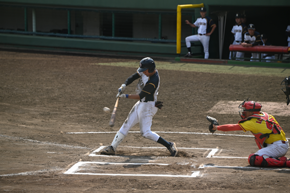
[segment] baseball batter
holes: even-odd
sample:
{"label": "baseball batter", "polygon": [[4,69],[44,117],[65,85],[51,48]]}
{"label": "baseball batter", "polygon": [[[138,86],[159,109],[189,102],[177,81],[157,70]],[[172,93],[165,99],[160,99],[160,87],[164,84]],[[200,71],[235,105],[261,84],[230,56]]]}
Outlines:
{"label": "baseball batter", "polygon": [[[161,101],[157,101],[157,97],[160,85],[160,78],[153,59],[149,57],[145,57],[140,62],[140,66],[137,70],[137,72],[130,76],[121,86],[118,90],[118,93],[116,97],[134,99],[139,101],[133,106],[127,118],[120,129],[115,136],[110,146],[107,147],[100,153],[108,155],[114,155],[118,146],[122,141],[128,133],[131,128],[139,122],[140,127],[140,131],[143,137],[150,139],[161,144],[167,148],[172,156],[176,156],[178,152],[175,142],[169,142],[164,139],[154,132],[151,131],[152,120],[154,115],[157,113],[158,107],[160,110],[163,105]],[[123,94],[125,88],[137,79],[139,79],[136,90],[136,94]]]}
{"label": "baseball batter", "polygon": [[190,25],[192,27],[198,27],[198,35],[195,35],[189,36],[185,38],[186,44],[187,50],[188,48],[188,53],[184,56],[187,57],[191,57],[191,42],[198,41],[199,41],[202,43],[204,50],[204,58],[207,59],[209,58],[209,44],[210,36],[214,31],[216,27],[216,25],[210,17],[206,16],[206,8],[202,8],[201,7],[200,12],[201,17],[196,20],[193,24],[191,23],[187,20],[185,20],[186,24]]}
{"label": "baseball batter", "polygon": [[[231,31],[231,32],[234,36],[234,40],[232,44],[235,45],[240,45],[244,40],[244,35],[247,31],[247,26],[246,28],[245,24],[242,24],[241,19],[241,14],[237,13],[235,16],[235,20],[236,24],[233,27]],[[232,56],[238,60],[240,58],[244,58],[244,53],[242,52],[230,52],[229,59],[233,59],[231,57],[232,53],[234,55]]]}
{"label": "baseball batter", "polygon": [[214,124],[209,126],[214,130],[227,131],[234,131],[241,130],[245,132],[249,131],[255,136],[255,140],[257,145],[259,149],[255,154],[249,154],[248,161],[251,166],[272,167],[290,167],[290,160],[284,157],[288,150],[289,145],[284,132],[282,128],[273,116],[265,112],[261,112],[262,104],[252,101],[245,101],[240,104],[239,108],[241,108],[240,115],[242,119],[236,124],[232,124],[222,125],[218,126]]}

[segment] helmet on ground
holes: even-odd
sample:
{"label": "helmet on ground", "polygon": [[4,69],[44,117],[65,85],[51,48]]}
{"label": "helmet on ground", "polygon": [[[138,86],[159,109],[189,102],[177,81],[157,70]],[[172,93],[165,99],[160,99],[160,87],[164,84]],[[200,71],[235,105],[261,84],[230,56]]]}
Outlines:
{"label": "helmet on ground", "polygon": [[261,104],[254,101],[250,101],[244,100],[243,103],[240,104],[239,107],[241,110],[240,109],[239,113],[242,119],[245,119],[246,118],[246,114],[247,110],[249,112],[253,112],[255,114],[259,114],[261,110],[262,106]]}
{"label": "helmet on ground", "polygon": [[147,70],[147,68],[149,73],[150,73],[154,72],[156,65],[155,67],[155,63],[153,59],[149,57],[147,57],[143,58],[140,62],[140,67],[138,68],[138,72],[143,72]]}

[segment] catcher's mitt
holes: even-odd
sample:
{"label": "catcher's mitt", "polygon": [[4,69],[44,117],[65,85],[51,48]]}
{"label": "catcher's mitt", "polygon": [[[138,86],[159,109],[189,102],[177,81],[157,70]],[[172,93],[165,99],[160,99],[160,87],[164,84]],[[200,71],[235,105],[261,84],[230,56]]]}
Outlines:
{"label": "catcher's mitt", "polygon": [[209,130],[212,134],[213,133],[217,130],[213,130],[213,125],[219,125],[218,121],[214,118],[209,116],[206,117],[207,119],[211,124],[209,126]]}

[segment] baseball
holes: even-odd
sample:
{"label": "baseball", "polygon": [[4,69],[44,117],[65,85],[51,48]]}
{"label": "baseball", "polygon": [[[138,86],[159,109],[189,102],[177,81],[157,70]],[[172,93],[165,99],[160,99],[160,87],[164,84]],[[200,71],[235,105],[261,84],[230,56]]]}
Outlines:
{"label": "baseball", "polygon": [[105,108],[104,106],[103,111],[106,113],[110,112],[110,108],[106,107]]}

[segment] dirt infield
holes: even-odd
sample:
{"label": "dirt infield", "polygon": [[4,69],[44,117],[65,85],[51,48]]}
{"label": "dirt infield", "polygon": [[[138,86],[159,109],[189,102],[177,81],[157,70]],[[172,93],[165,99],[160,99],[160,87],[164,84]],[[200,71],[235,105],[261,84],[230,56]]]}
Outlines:
{"label": "dirt infield", "polygon": [[[169,152],[160,145],[142,137],[139,132],[139,127],[135,126],[119,147],[116,156],[100,156],[99,152],[103,146],[109,145],[128,114],[135,101],[123,98],[119,104],[115,126],[109,127],[110,114],[103,112],[103,107],[113,108],[117,89],[129,75],[133,74],[138,66],[138,61],[130,59],[27,53],[0,51],[0,151],[1,155],[0,192],[154,192],[290,192],[289,178],[290,168],[263,169],[250,167],[247,161],[248,155],[258,150],[251,133],[237,132],[218,132],[214,135],[208,134],[208,123],[205,118],[207,114],[216,117],[221,124],[236,123],[240,120],[238,112],[229,114],[216,112],[213,107],[223,101],[231,101],[231,104],[249,98],[253,100],[285,105],[283,109],[287,111],[285,96],[281,90],[279,84],[290,70],[265,68],[246,68],[239,72],[238,67],[207,65],[201,65],[195,68],[196,64],[180,64],[172,62],[155,61],[160,63],[161,88],[158,99],[164,102],[164,108],[158,111],[153,120],[152,130],[155,131],[167,140],[176,142],[180,151],[178,157],[169,157]],[[290,121],[288,114],[278,114],[276,118],[283,128],[288,138],[290,137]],[[136,82],[127,87],[126,93],[134,93]],[[121,63],[136,64],[132,66],[115,66]],[[185,65],[188,70],[184,71]],[[289,151],[286,156],[290,157]]]}

